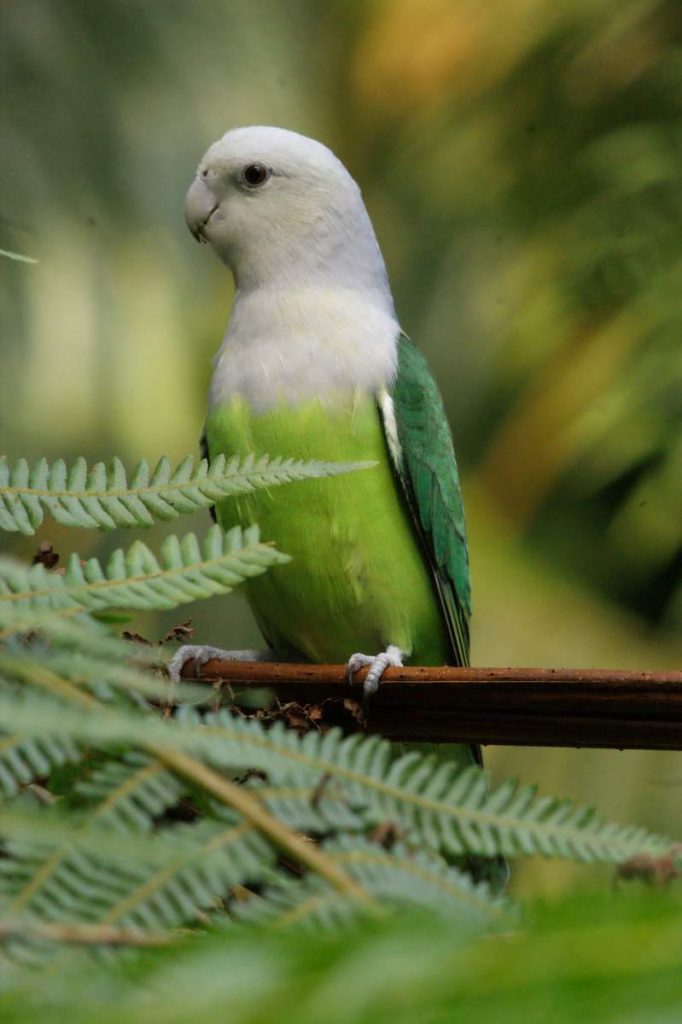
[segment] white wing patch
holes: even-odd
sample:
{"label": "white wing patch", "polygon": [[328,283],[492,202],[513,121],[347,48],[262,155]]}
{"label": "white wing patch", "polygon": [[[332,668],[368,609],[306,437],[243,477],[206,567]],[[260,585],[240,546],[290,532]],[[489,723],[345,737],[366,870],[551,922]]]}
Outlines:
{"label": "white wing patch", "polygon": [[403,454],[399,438],[394,403],[392,398],[384,388],[378,392],[378,404],[381,415],[390,456],[395,469],[402,478],[403,475]]}

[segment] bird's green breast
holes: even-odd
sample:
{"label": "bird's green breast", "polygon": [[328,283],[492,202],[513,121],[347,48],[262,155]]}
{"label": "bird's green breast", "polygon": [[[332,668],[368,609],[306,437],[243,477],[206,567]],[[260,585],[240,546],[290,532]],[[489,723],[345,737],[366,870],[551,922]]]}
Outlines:
{"label": "bird's green breast", "polygon": [[284,405],[259,415],[241,398],[213,408],[205,425],[209,455],[247,453],[331,461],[376,461],[377,466],[348,474],[299,482],[280,488],[222,501],[218,507],[219,522],[226,528],[258,522],[263,539],[272,541],[293,560],[248,583],[247,593],[258,622],[271,645],[286,647],[315,661],[343,662],[357,649],[373,654],[394,643],[422,664],[439,664],[448,660],[448,642],[435,592],[407,511],[403,506],[388,458],[380,416],[373,396],[358,391],[326,404],[317,399],[295,408]]}

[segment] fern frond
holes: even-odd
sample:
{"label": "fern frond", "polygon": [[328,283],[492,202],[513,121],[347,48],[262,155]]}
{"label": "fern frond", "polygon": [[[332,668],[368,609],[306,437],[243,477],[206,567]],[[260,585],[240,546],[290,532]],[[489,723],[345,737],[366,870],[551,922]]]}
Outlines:
{"label": "fern frond", "polygon": [[262,784],[255,780],[248,785],[271,814],[291,828],[301,831],[324,834],[330,831],[357,832],[366,829],[366,819],[351,806],[343,788],[334,777],[330,776],[314,786],[288,784],[278,785]]}
{"label": "fern frond", "polygon": [[[39,634],[49,639],[50,646],[67,650],[79,650],[109,659],[114,663],[122,660],[128,645],[120,638],[115,636],[105,624],[85,613],[67,618],[49,609],[23,602],[19,608],[9,601],[0,601],[0,637],[4,642],[14,638],[21,641],[25,634]],[[1,580],[6,559],[0,556],[0,578]],[[31,649],[22,644],[22,650],[27,651]],[[144,651],[139,651],[140,656],[144,657]],[[24,569],[30,568],[24,562]]]}
{"label": "fern frond", "polygon": [[[85,688],[103,700],[113,699],[114,693],[127,694],[133,703],[139,703],[143,698],[166,703],[171,696],[170,685],[166,675],[158,675],[159,650],[152,646],[135,645],[112,634],[103,624],[86,614],[69,618],[48,610],[24,606],[17,615],[5,615],[6,609],[0,601],[0,680],[23,682],[45,669]],[[211,699],[206,687],[186,682],[172,686],[172,699],[194,705],[200,705]],[[26,633],[39,635],[40,642],[27,645],[23,640]]]}
{"label": "fern frond", "polygon": [[[507,903],[491,894],[487,885],[474,883],[469,876],[447,864],[442,858],[423,850],[411,850],[399,844],[388,851],[360,836],[342,836],[324,844],[325,852],[368,892],[384,903],[395,906],[418,906],[448,918],[489,924],[511,919]],[[318,876],[308,876],[302,881],[285,880],[280,875],[273,885],[267,886],[259,898],[250,899],[236,906],[233,914],[238,920],[281,927],[294,925],[319,928],[337,927],[351,919],[353,907]]]}
{"label": "fern frond", "polygon": [[492,895],[487,883],[475,883],[469,875],[448,864],[445,860],[424,849],[411,849],[402,844],[397,844],[388,851],[381,846],[349,836],[342,836],[325,848],[347,872],[371,892],[381,899],[394,904],[409,904],[426,907],[449,916],[490,921],[501,918],[507,905],[504,900]]}
{"label": "fern frond", "polygon": [[55,922],[72,920],[150,929],[157,929],[195,922],[202,913],[228,897],[232,887],[245,881],[258,881],[270,870],[275,858],[274,849],[247,823],[236,821],[229,825],[206,820],[193,825],[181,826],[147,840],[146,847],[157,846],[158,860],[116,855],[116,847],[107,848],[108,829],[89,829],[89,839],[99,838],[100,851],[95,856],[79,847],[81,837],[77,833],[69,843],[54,850],[47,845],[10,840],[7,844],[7,857],[0,872],[4,901],[3,912],[10,919],[34,918]]}
{"label": "fern frond", "polygon": [[89,816],[90,820],[126,832],[151,831],[156,820],[163,812],[177,803],[187,789],[180,780],[167,770],[161,762],[142,753],[131,752],[118,759],[108,760],[93,771],[87,778],[79,780],[74,789],[76,795],[89,801],[96,801],[96,806]]}
{"label": "fern frond", "polygon": [[[618,894],[595,890],[533,903],[527,925],[498,939],[454,915],[396,913],[370,925],[365,918],[325,936],[322,944],[317,929],[251,929],[218,923],[208,934],[177,942],[151,956],[133,953],[126,964],[62,947],[58,968],[45,979],[34,971],[3,963],[3,1023],[8,1024],[55,1020],[86,1024],[105,1019],[108,1024],[153,1024],[157,1021],[245,1024],[311,1024],[329,1021],[411,1024],[415,1022],[527,1021],[551,1019],[555,1024],[595,1019],[595,1007],[609,1007],[609,1020],[670,1024],[679,1018],[680,899],[673,885],[663,893],[655,890]],[[71,932],[71,941],[100,945],[105,928],[80,925]],[[35,940],[58,942],[65,925],[34,929]],[[165,936],[144,930],[151,943]]]}
{"label": "fern frond", "polygon": [[[248,824],[229,814],[220,821],[204,821],[148,835],[154,818],[176,802],[185,787],[152,758],[133,754],[120,762],[113,760],[96,769],[88,781],[77,787],[85,802],[96,801],[68,825],[53,817],[47,828],[33,817],[5,821],[6,856],[0,863],[0,893],[3,915],[13,920],[82,921],[150,928],[157,927],[152,922],[191,922],[202,911],[228,895],[229,887],[245,880],[258,880],[274,861],[274,849]],[[134,842],[123,841],[122,830],[136,833]]]}
{"label": "fern frond", "polygon": [[321,931],[334,932],[347,928],[358,919],[358,907],[342,897],[339,892],[316,876],[296,880],[279,878],[263,892],[236,904],[232,909],[233,920],[240,925],[251,925],[270,930],[299,929],[317,932]]}
{"label": "fern frond", "polygon": [[15,644],[0,648],[0,681],[37,685],[49,675],[69,683],[107,703],[120,697],[126,697],[133,704],[144,704],[145,700],[163,704],[178,701],[200,704],[208,703],[213,695],[207,688],[191,683],[172,684],[166,676],[159,673],[159,652],[153,648],[139,648],[118,642],[124,649],[117,652],[118,657],[135,658],[136,665],[84,653],[79,650],[56,650],[42,646],[20,651]]}
{"label": "fern frond", "polygon": [[237,719],[224,710],[206,716],[206,728],[197,737],[199,746],[192,748],[217,765],[258,768],[272,781],[291,781],[310,786],[311,800],[318,794],[321,780],[334,779],[345,797],[346,806],[363,815],[367,826],[393,820],[408,836],[419,836],[432,848],[456,857],[465,854],[518,856],[535,854],[563,857],[586,862],[619,862],[642,851],[664,852],[671,844],[666,838],[649,835],[643,828],[610,824],[599,819],[592,808],[576,807],[569,801],[537,796],[535,787],[520,786],[514,779],[490,791],[480,769],[464,768],[413,752],[393,760],[389,742],[357,735],[344,738],[338,729],[321,736],[312,732],[300,738],[279,723],[266,732],[257,722]]}
{"label": "fern frond", "polygon": [[49,775],[53,770],[69,762],[77,762],[81,756],[78,746],[72,740],[53,736],[25,736],[20,734],[0,735],[0,792],[6,799],[15,796],[23,786],[33,781],[36,777]]}
{"label": "fern frond", "polygon": [[30,535],[42,524],[45,509],[62,525],[110,530],[119,527],[149,527],[159,520],[166,520],[210,506],[224,498],[307,479],[332,476],[375,466],[373,462],[340,463],[248,456],[244,457],[219,455],[210,463],[187,456],[173,469],[167,458],[162,458],[153,469],[142,459],[129,476],[121,461],[115,457],[107,467],[102,461],[89,467],[82,457],[69,466],[61,459],[50,464],[43,458],[32,466],[23,458],[11,467],[5,457],[0,457],[0,528]]}
{"label": "fern frond", "polygon": [[392,760],[390,743],[374,737],[354,736],[345,738],[337,731],[300,737],[277,723],[266,731],[258,721],[238,719],[223,711],[208,716],[200,723],[186,713],[169,722],[127,713],[122,709],[104,706],[97,714],[81,713],[46,699],[44,713],[38,711],[35,697],[30,704],[0,695],[0,719],[15,731],[54,735],[92,743],[156,744],[187,752],[225,770],[262,770],[273,785],[295,784],[309,789],[314,801],[323,780],[334,779],[347,806],[362,817],[366,827],[387,821],[393,822],[406,839],[453,856],[468,854],[517,856],[535,854],[563,857],[585,862],[619,863],[640,853],[665,853],[671,842],[635,826],[623,826],[601,821],[590,808],[576,807],[569,802],[537,796],[535,789],[508,782],[489,792],[481,771],[442,764],[435,768],[431,758],[415,753]]}
{"label": "fern frond", "polygon": [[287,562],[289,557],[260,542],[257,526],[243,531],[237,526],[225,534],[217,524],[209,530],[201,544],[192,532],[179,539],[173,534],[164,541],[159,560],[142,541],[137,541],[126,551],[116,549],[104,569],[94,557],[82,564],[77,555],[70,555],[64,574],[49,572],[40,564],[29,566],[8,558],[0,559],[0,608],[18,609],[18,615],[27,606],[41,610],[48,609],[67,615],[117,608],[136,609],[169,609],[190,601],[228,592],[245,580],[261,574],[271,566]]}
{"label": "fern frond", "polygon": [[[183,785],[157,761],[145,755],[133,753],[123,756],[120,760],[112,759],[95,769],[89,778],[78,780],[74,794],[83,802],[95,801],[82,817],[78,826],[72,825],[63,841],[52,844],[33,843],[33,854],[22,854],[13,872],[5,865],[5,886],[0,885],[0,892],[8,895],[7,879],[11,877],[13,883],[9,888],[12,897],[4,912],[10,916],[21,914],[28,906],[37,909],[46,902],[50,905],[56,891],[63,885],[72,890],[70,875],[74,870],[83,874],[85,864],[101,862],[102,848],[107,856],[112,857],[111,840],[107,837],[103,842],[100,831],[100,857],[94,860],[81,848],[86,830],[110,828],[123,833],[150,831],[157,816],[177,802],[184,791]],[[62,896],[60,902],[65,903],[75,912],[73,901]],[[18,850],[30,849],[25,840],[18,845]],[[76,754],[83,757],[83,751]]]}
{"label": "fern frond", "polygon": [[[3,838],[17,847],[35,850],[43,847],[43,859],[47,851],[63,847],[98,861],[104,860],[118,865],[120,871],[131,865],[135,870],[165,867],[175,863],[180,853],[189,857],[198,844],[192,827],[209,818],[203,817],[190,824],[173,820],[164,821],[151,831],[142,830],[133,834],[96,818],[98,803],[78,809],[67,800],[60,800],[52,807],[42,808],[38,814],[35,807],[29,812],[25,802],[3,808],[2,823]],[[210,819],[223,830],[239,822],[237,817],[227,815],[220,819]],[[0,857],[0,878],[14,873],[15,869],[8,870]],[[165,838],[171,838],[173,843],[166,845]],[[9,885],[5,885],[5,894],[9,893]]]}

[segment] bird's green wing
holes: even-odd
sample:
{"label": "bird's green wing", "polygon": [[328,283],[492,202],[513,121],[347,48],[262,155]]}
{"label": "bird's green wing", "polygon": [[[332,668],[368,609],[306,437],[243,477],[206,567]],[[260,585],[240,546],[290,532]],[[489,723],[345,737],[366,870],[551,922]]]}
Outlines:
{"label": "bird's green wing", "polygon": [[464,509],[453,444],[441,396],[424,357],[404,333],[398,340],[398,372],[390,394],[379,398],[388,446],[396,473],[429,561],[452,645],[454,663],[466,666],[469,662],[470,581]]}

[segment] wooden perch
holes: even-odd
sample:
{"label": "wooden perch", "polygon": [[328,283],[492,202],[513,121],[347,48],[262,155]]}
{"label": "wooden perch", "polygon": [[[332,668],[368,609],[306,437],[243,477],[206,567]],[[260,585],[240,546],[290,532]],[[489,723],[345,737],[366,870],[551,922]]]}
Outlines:
{"label": "wooden perch", "polygon": [[[370,700],[366,730],[395,740],[445,742],[471,741],[486,744],[662,749],[682,750],[682,671],[647,671],[493,668],[410,667],[386,670],[379,690]],[[347,683],[344,666],[253,662],[211,661],[202,666],[198,681],[229,684],[235,696],[250,688],[271,688],[281,704],[321,707],[325,724],[344,719],[341,713],[350,701],[362,703],[361,685],[366,670],[359,672],[353,685]],[[192,661],[185,665],[184,678],[195,680]]]}

